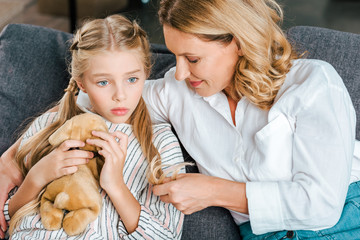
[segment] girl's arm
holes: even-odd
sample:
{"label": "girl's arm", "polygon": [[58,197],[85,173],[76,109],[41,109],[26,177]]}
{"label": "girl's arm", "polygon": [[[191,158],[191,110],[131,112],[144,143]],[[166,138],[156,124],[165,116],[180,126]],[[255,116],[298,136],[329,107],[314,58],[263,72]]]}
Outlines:
{"label": "girl's arm", "polygon": [[[128,233],[132,233],[137,228],[140,214],[140,204],[134,197],[126,185],[124,181],[122,173],[127,151],[127,135],[118,131],[111,134],[94,131],[93,135],[102,138],[100,139],[88,139],[87,143],[95,145],[102,148],[99,152],[106,159],[100,175],[100,186],[106,191],[123,222]],[[114,139],[119,138],[119,143]]]}
{"label": "girl's arm", "polygon": [[71,174],[77,171],[77,165],[86,164],[89,158],[93,158],[93,153],[80,150],[71,150],[69,149],[83,147],[85,143],[77,140],[68,140],[64,142],[50,153],[41,159],[33,166],[25,177],[24,181],[9,202],[9,215],[12,216],[19,209],[27,203],[36,198],[42,189],[50,182],[62,176]]}
{"label": "girl's arm", "polygon": [[[159,197],[153,195],[152,190],[153,186],[147,183],[145,188],[141,190],[141,194],[136,198],[134,197],[125,184],[123,179],[115,179],[123,174],[118,173],[123,171],[123,163],[120,168],[112,164],[105,165],[108,163],[116,163],[108,160],[112,158],[106,158],[104,166],[101,173],[100,180],[101,186],[105,189],[119,214],[123,223],[119,222],[119,233],[122,238],[126,239],[131,238],[140,239],[148,237],[159,239],[180,239],[182,230],[183,218],[183,214],[175,208],[172,204],[168,204],[161,201]],[[169,126],[165,131],[158,131],[158,136],[154,136],[157,142],[155,145],[161,154],[162,163],[172,166],[183,162],[181,150],[176,138],[171,131]],[[123,153],[118,153],[118,156],[123,154],[125,161],[127,141],[127,136],[124,134],[115,136],[121,140],[119,144],[123,143]],[[142,175],[137,177],[134,181],[144,181],[146,177]],[[97,140],[88,140],[88,143],[93,143]],[[97,133],[94,133],[94,135],[104,138]],[[105,155],[104,151],[99,153]],[[113,141],[114,137],[108,141]],[[115,178],[110,178],[111,174]],[[110,170],[114,170],[112,174]]]}

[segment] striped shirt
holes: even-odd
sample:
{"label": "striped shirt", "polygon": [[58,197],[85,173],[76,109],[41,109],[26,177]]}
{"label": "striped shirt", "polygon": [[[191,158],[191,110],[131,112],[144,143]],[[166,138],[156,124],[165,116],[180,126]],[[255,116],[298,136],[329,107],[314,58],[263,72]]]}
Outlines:
{"label": "striped shirt", "polygon": [[[116,124],[106,121],[108,127],[110,132],[120,131],[128,135],[128,142],[127,155],[124,166],[123,173],[124,181],[133,195],[141,205],[141,211],[138,226],[134,232],[130,234],[127,233],[126,229],[110,199],[104,190],[99,190],[103,199],[102,209],[98,217],[94,222],[90,223],[86,229],[82,234],[70,237],[62,229],[54,231],[48,231],[42,225],[39,213],[35,215],[27,216],[23,219],[20,225],[14,231],[10,239],[104,239],[108,240],[113,239],[181,239],[183,219],[184,215],[171,204],[165,203],[152,193],[152,185],[147,181],[146,173],[148,166],[147,160],[142,152],[140,145],[134,135],[132,126],[128,124]],[[183,161],[181,150],[177,139],[172,132],[169,124],[159,124],[153,126],[153,143],[158,150],[162,159],[162,163],[168,166],[173,166]],[[57,117],[57,113],[45,113],[34,121],[34,122],[24,135],[22,142],[26,142],[29,138],[49,124]],[[8,206],[9,198],[4,207],[4,213],[8,221],[10,220],[8,212]],[[165,172],[167,167],[163,167]]]}

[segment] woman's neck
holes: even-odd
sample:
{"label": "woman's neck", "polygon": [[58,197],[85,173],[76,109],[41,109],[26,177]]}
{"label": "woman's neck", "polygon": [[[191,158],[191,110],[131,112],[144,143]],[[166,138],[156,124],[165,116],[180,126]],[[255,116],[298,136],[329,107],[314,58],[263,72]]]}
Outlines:
{"label": "woman's neck", "polygon": [[237,106],[238,101],[239,103],[240,98],[236,96],[237,94],[232,93],[231,89],[232,88],[228,87],[227,88],[223,90],[223,91],[226,96],[228,101],[231,114],[232,119],[234,126],[236,126],[235,115],[236,108]]}

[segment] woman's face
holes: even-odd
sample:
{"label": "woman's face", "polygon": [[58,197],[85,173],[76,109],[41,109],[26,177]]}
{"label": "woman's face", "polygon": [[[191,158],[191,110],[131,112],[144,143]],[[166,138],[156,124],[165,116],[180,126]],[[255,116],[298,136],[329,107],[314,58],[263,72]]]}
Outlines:
{"label": "woman's face", "polygon": [[234,39],[228,44],[224,44],[214,41],[205,41],[192,34],[182,32],[165,24],[163,27],[166,46],[172,52],[176,55],[176,71],[175,78],[179,81],[185,80],[199,95],[205,97],[210,96],[225,89],[230,83],[233,77],[238,59],[242,54],[241,49],[239,49]]}

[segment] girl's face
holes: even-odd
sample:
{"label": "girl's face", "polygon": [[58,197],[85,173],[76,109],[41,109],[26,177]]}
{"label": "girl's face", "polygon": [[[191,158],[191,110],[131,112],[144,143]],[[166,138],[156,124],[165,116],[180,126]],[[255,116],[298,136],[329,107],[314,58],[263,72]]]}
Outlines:
{"label": "girl's face", "polygon": [[234,39],[228,45],[213,41],[205,41],[192,34],[182,32],[165,24],[163,27],[166,45],[176,56],[176,69],[175,78],[180,81],[186,80],[191,87],[201,96],[205,97],[210,96],[225,89],[230,83],[233,77],[238,59],[242,54],[241,49],[239,49]]}
{"label": "girl's face", "polygon": [[138,104],[141,97],[146,76],[143,64],[135,52],[129,51],[107,51],[94,56],[90,59],[88,70],[84,72],[83,78],[77,82],[80,89],[88,94],[93,109],[92,110],[111,122],[116,123],[129,123],[128,120]]}

